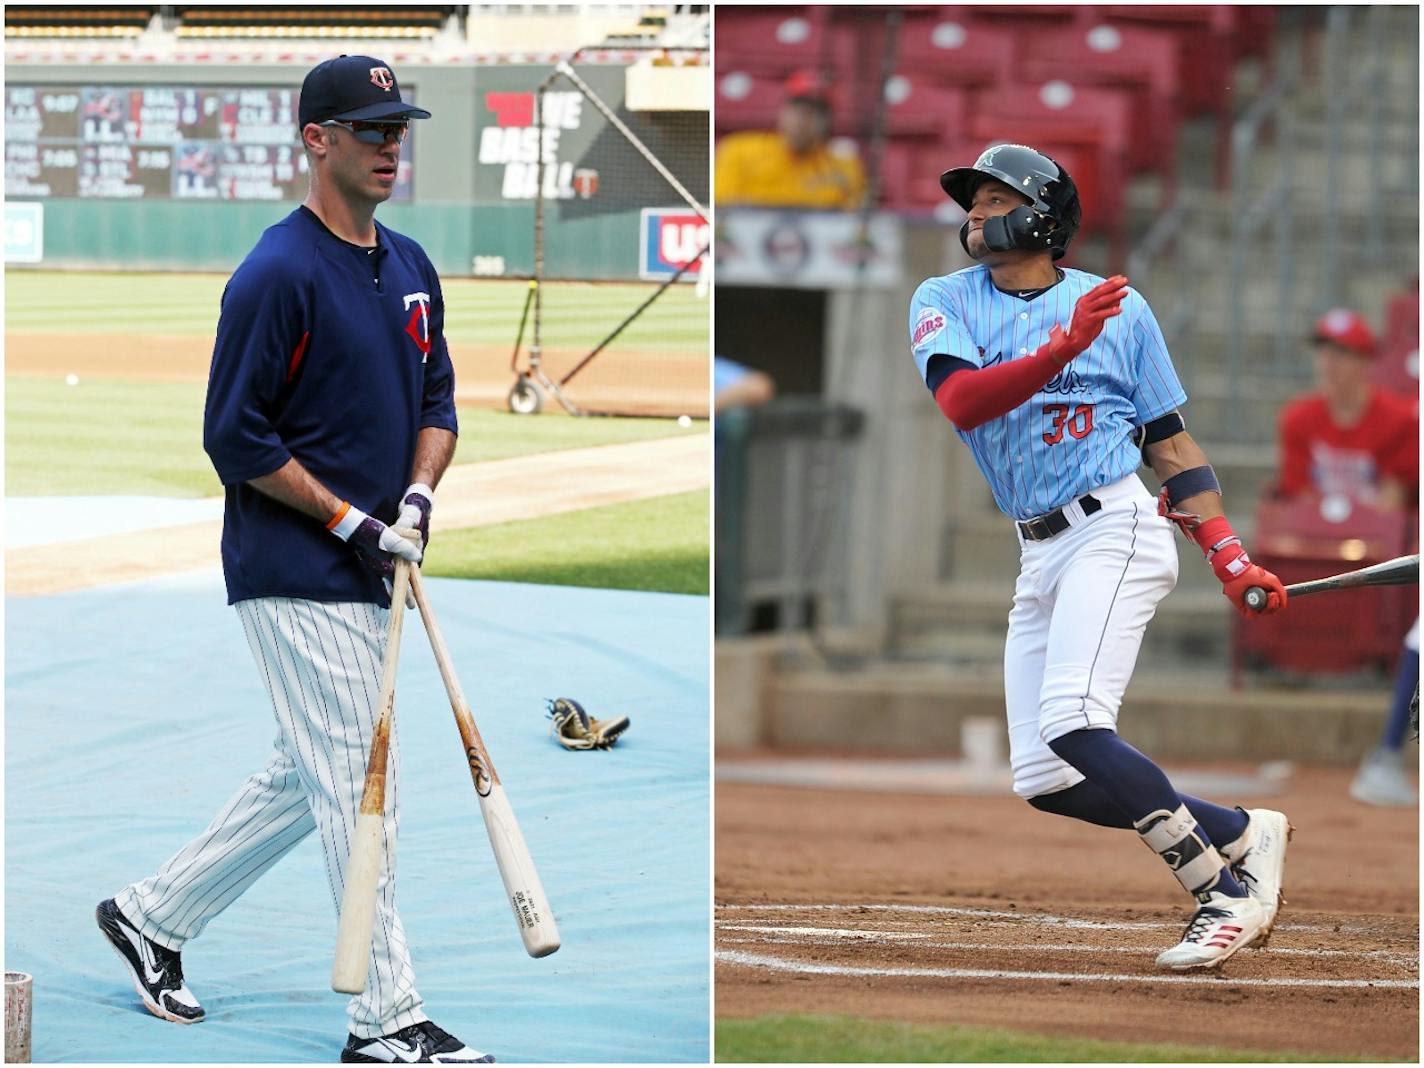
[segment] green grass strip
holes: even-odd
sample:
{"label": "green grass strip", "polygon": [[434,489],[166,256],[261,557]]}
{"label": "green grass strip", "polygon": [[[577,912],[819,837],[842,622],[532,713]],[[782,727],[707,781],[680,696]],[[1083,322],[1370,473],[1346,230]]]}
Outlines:
{"label": "green grass strip", "polygon": [[[201,445],[205,384],[86,378],[72,388],[57,377],[8,376],[6,380],[6,492],[9,496],[124,495],[198,497],[221,495],[222,488]],[[706,431],[705,422],[683,432],[668,419],[574,418],[561,415],[519,416],[510,413],[460,407],[461,434],[454,463],[461,464]]]}
{"label": "green grass strip", "polygon": [[[23,332],[198,336],[210,340],[214,335],[226,276],[211,274],[149,274],[7,270],[5,306],[6,330]],[[543,287],[543,346],[590,349],[653,292],[653,284],[550,282]],[[528,288],[526,281],[451,279],[442,282],[446,303],[446,336],[452,344],[486,344],[512,348]],[[625,351],[707,352],[709,334],[708,303],[698,298],[690,285],[672,286],[616,340],[613,347]]]}
{"label": "green grass strip", "polygon": [[716,1060],[720,1063],[743,1062],[797,1062],[801,1063],[1008,1062],[1222,1063],[1239,1062],[1377,1062],[1378,1057],[1343,1057],[1333,1054],[1248,1050],[1222,1047],[1106,1041],[1064,1035],[1048,1036],[994,1028],[922,1024],[841,1016],[797,1016],[719,1019],[716,1024]]}
{"label": "green grass strip", "polygon": [[447,532],[435,528],[423,571],[436,576],[573,586],[707,595],[709,588],[709,494],[703,490],[586,509],[547,517]]}

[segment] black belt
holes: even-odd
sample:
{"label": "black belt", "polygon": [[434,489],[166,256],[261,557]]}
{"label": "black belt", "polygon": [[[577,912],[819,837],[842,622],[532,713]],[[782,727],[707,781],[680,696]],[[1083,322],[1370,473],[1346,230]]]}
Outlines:
{"label": "black belt", "polygon": [[[1071,522],[1065,512],[1065,506],[1043,516],[1017,523],[1018,530],[1025,539],[1031,541],[1041,541],[1052,537],[1069,528]],[[1097,513],[1102,507],[1101,502],[1089,493],[1077,499],[1085,517]]]}

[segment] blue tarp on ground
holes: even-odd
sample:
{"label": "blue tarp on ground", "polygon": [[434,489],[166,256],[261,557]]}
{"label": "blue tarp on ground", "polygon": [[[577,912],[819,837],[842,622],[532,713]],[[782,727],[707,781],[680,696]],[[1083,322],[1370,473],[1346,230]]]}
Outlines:
{"label": "blue tarp on ground", "polygon": [[[709,1056],[709,794],[708,607],[702,597],[431,579],[428,588],[468,698],[530,846],[561,929],[563,949],[543,961],[527,958],[505,901],[444,690],[416,613],[407,619],[398,687],[402,816],[397,897],[428,1015],[452,1033],[505,1061],[706,1061]],[[335,924],[319,844],[309,837],[184,949],[185,974],[209,1014],[198,1027],[173,1026],[144,1012],[122,966],[93,923],[94,904],[148,873],[205,825],[244,777],[264,764],[277,728],[235,611],[225,605],[220,575],[204,573],[7,603],[5,968],[34,973],[34,1061],[213,1062],[334,1061],[345,1038],[345,998],[328,989]],[[566,753],[547,736],[546,698],[574,696],[596,715],[628,714],[633,726],[612,752]]]}

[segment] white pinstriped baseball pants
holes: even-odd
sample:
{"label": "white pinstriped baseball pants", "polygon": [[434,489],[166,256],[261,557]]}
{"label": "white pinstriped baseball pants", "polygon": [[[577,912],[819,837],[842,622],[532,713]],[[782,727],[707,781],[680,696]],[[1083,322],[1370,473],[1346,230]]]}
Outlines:
{"label": "white pinstriped baseball pants", "polygon": [[[115,898],[120,909],[147,937],[176,952],[306,836],[319,832],[334,904],[339,910],[355,820],[363,788],[368,748],[378,710],[382,655],[386,639],[387,610],[366,603],[326,603],[286,598],[264,598],[240,601],[235,605],[271,698],[280,732],[267,767],[248,778],[208,827],[163,864],[156,874],[124,889]],[[382,863],[370,970],[366,989],[349,1004],[350,1030],[360,1038],[375,1037],[427,1019],[417,993],[404,930],[394,907],[394,875],[398,798],[398,743],[392,728]]]}

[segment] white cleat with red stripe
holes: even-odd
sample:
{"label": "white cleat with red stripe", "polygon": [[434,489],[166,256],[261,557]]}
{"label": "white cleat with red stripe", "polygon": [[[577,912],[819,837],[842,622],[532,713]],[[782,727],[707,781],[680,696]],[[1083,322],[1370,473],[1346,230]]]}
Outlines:
{"label": "white cleat with red stripe", "polygon": [[1267,927],[1267,920],[1260,902],[1254,897],[1233,898],[1218,894],[1210,894],[1206,903],[1200,906],[1188,925],[1181,942],[1158,956],[1156,964],[1174,970],[1207,969],[1219,967],[1235,953],[1256,941]]}

